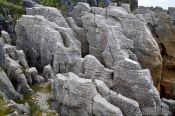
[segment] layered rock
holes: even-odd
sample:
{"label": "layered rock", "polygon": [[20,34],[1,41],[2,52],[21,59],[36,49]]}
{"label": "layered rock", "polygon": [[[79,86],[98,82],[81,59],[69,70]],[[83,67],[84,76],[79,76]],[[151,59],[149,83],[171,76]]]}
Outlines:
{"label": "layered rock", "polygon": [[102,96],[103,97],[109,101],[111,103],[116,106],[120,108],[123,114],[127,116],[131,115],[140,116],[142,115],[141,110],[140,110],[138,102],[137,102],[122,95],[110,90],[103,81],[97,80],[95,80],[95,83],[97,90]]}
{"label": "layered rock", "polygon": [[[55,23],[50,22],[43,17],[44,16],[37,16],[25,15],[19,20],[18,20],[16,28],[16,32],[18,37],[17,43],[17,47],[24,50],[25,53],[30,65],[36,67],[41,73],[45,65],[51,64],[54,70],[54,71],[63,73],[66,72],[71,71],[71,69],[74,65],[77,58],[81,57],[80,45],[79,41],[75,39],[74,34],[71,28],[63,27],[59,26]],[[22,32],[23,34],[20,33]]]}
{"label": "layered rock", "polygon": [[76,115],[82,116],[84,115],[89,116],[93,115],[102,116],[100,115],[109,116],[107,115],[114,116],[122,116],[122,113],[119,108],[118,108],[114,106],[108,102],[98,94],[94,84],[93,84],[92,80],[88,79],[83,79],[78,77],[74,74],[73,73],[69,73],[64,75],[58,74],[53,83],[53,92],[60,105],[61,111],[61,115],[67,115],[78,116]]}
{"label": "layered rock", "polygon": [[[163,114],[165,115],[168,111],[168,106],[162,104],[159,94],[155,87],[154,87],[150,72],[146,69],[141,69],[140,65],[136,62],[129,59],[124,59],[119,61],[112,70],[105,68],[94,56],[88,55],[84,58],[82,65],[83,69],[82,74],[80,74],[80,77],[94,80],[97,79],[101,80],[106,83],[106,85],[112,89],[114,91],[123,95],[124,95],[123,99],[125,100],[125,96],[127,97],[126,99],[128,99],[127,103],[129,104],[130,99],[134,100],[137,101],[135,104],[134,101],[132,105],[129,105],[130,107],[133,105],[137,109],[141,108],[140,109],[142,110],[142,114],[147,115],[152,115],[150,114],[158,115]],[[122,97],[116,97],[119,96],[115,93],[111,93],[107,92],[103,95],[103,91],[101,95],[107,99],[111,99],[113,95],[114,98],[122,99]],[[139,115],[140,114],[138,109],[137,112],[133,112]],[[116,105],[117,107],[119,102],[120,101],[117,102],[116,100]],[[106,88],[104,91],[109,91],[110,90]],[[139,106],[135,105],[138,102]],[[119,108],[123,108],[124,109],[121,105]],[[124,112],[128,113],[125,110]],[[131,111],[130,114],[132,114]],[[115,102],[111,102],[114,103],[115,103]]]}
{"label": "layered rock", "polygon": [[8,99],[19,99],[20,98],[20,94],[16,92],[16,91],[11,82],[3,70],[0,68],[0,91],[5,93]]}
{"label": "layered rock", "polygon": [[[40,70],[38,71],[34,68],[30,68],[28,74],[27,79],[28,83],[35,78],[37,83],[37,75],[43,72],[43,76],[47,82],[47,80],[51,80],[52,84],[52,88],[55,99],[58,103],[59,109],[61,115],[81,115],[89,116],[93,115],[102,116],[131,115],[135,116],[146,115],[169,115],[169,106],[163,103],[158,92],[154,86],[157,84],[161,76],[162,60],[158,46],[145,22],[144,18],[140,15],[132,15],[127,6],[118,7],[115,3],[106,8],[89,7],[88,4],[80,3],[79,2],[72,15],[73,18],[64,18],[59,11],[54,8],[41,6],[28,9],[28,15],[23,15],[17,22],[16,28],[17,38],[17,48],[23,49],[30,67],[35,67]],[[78,13],[82,8],[84,12]],[[81,53],[83,53],[84,58],[82,58]],[[77,23],[76,19],[81,23]],[[153,77],[154,83],[153,85],[152,77]],[[9,55],[14,56],[14,53]]]}
{"label": "layered rock", "polygon": [[159,45],[160,51],[161,49],[161,54],[163,58],[163,66],[161,76],[162,77],[161,80],[160,90],[163,97],[173,97],[174,95],[175,94],[171,91],[174,91],[174,80],[175,82],[174,73],[174,58],[175,54],[174,52],[175,48],[174,46],[175,36],[175,32],[173,24],[174,16],[173,8],[169,8],[169,10],[168,11],[162,10],[157,10],[143,7],[139,7],[135,12],[137,14],[142,14],[152,32],[153,35]]}
{"label": "layered rock", "polygon": [[[107,8],[108,9],[96,8],[92,8],[92,13],[87,14],[82,17],[83,22],[83,26],[86,30],[87,40],[89,43],[89,50],[90,54],[96,56],[98,60],[99,60],[108,67],[111,68],[115,66],[119,60],[123,59],[124,57],[129,58],[130,58],[136,61],[138,60],[142,67],[150,69],[156,86],[157,82],[160,78],[161,74],[161,70],[162,60],[158,46],[156,42],[152,36],[149,30],[142,20],[140,18],[128,13],[126,10],[120,7],[112,6],[112,5]],[[151,61],[153,62],[148,62]]]}

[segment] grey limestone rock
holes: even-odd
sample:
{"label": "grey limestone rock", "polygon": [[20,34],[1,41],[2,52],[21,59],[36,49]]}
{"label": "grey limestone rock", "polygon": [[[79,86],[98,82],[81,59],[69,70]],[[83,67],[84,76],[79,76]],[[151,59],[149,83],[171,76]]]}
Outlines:
{"label": "grey limestone rock", "polygon": [[29,8],[27,9],[27,13],[25,14],[30,15],[39,15],[44,16],[47,20],[51,22],[55,22],[58,26],[62,27],[69,28],[68,24],[64,18],[61,13],[62,12],[56,9],[57,8],[50,7],[40,6],[36,6],[38,7]]}
{"label": "grey limestone rock", "polygon": [[91,11],[91,9],[89,5],[89,4],[84,3],[80,2],[78,2],[78,3],[74,8],[72,14],[72,16],[78,26],[81,27],[83,26],[81,16],[82,16],[87,13]]}
{"label": "grey limestone rock", "polygon": [[103,66],[95,57],[91,55],[87,55],[84,59],[83,65],[84,69],[84,78],[92,79],[93,80],[97,79],[101,80],[107,84],[109,86],[107,87],[112,87],[114,86],[113,79],[113,74],[114,74],[113,70],[108,69]]}
{"label": "grey limestone rock", "polygon": [[68,73],[63,75],[59,74],[58,73],[57,78],[54,79],[52,87],[54,95],[56,99],[59,102],[60,106],[62,115],[70,115],[75,116],[77,115],[82,116],[86,115],[87,116],[96,115],[100,116],[102,115],[106,116],[111,115],[109,116],[117,115],[121,116],[123,115],[119,108],[116,107],[111,104],[106,100],[100,96],[97,92],[96,88],[92,81],[93,80],[80,78],[79,77],[72,73]]}
{"label": "grey limestone rock", "polygon": [[28,92],[32,92],[32,90],[28,84],[25,76],[22,70],[21,69],[20,65],[15,61],[8,56],[6,56],[5,59],[5,66],[4,66],[6,70],[7,74],[7,75],[10,79],[11,80],[15,80],[17,83],[16,82],[17,86],[16,84],[17,88],[17,91],[20,92],[24,93]]}
{"label": "grey limestone rock", "polygon": [[[30,15],[25,15],[19,20],[18,21],[16,27],[17,39],[18,37],[17,43],[17,47],[24,50],[25,53],[30,65],[35,67],[41,72],[43,71],[44,67],[50,63],[56,73],[62,72],[61,73],[67,72],[72,70],[71,69],[74,65],[76,61],[76,59],[81,57],[81,54],[80,43],[75,37],[73,32],[71,28],[63,27],[59,27],[56,23],[50,22],[43,17],[38,15],[34,16]],[[23,32],[23,34],[20,33]]]}
{"label": "grey limestone rock", "polygon": [[[165,108],[167,107],[162,106],[162,103],[160,99],[160,96],[158,92],[154,86],[151,77],[149,70],[145,69],[140,69],[137,62],[125,59],[125,60],[120,61],[116,66],[114,72],[114,79],[115,85],[113,89],[114,90],[118,93],[120,93],[125,96],[132,99],[137,101],[139,103],[139,107],[141,108],[143,115],[151,115],[149,114],[162,115],[164,112],[164,110],[169,110]],[[129,66],[123,64],[133,64]],[[161,108],[162,107],[162,110]],[[149,109],[151,110],[148,110]],[[151,111],[152,110],[154,111]]]}
{"label": "grey limestone rock", "polygon": [[[142,68],[148,68],[151,70],[154,80],[158,80],[160,79],[161,69],[162,58],[160,54],[160,51],[156,42],[152,36],[151,33],[145,23],[142,23],[145,21],[140,21],[137,17],[132,14],[128,14],[127,10],[121,7],[118,7],[110,5],[109,7],[105,9],[99,8],[92,8],[92,13],[86,13],[85,15],[81,17],[83,22],[83,27],[85,28],[87,37],[87,41],[89,42],[89,53],[93,55],[104,65],[104,64],[109,68],[111,68],[115,66],[119,60],[121,60],[125,57],[137,61],[141,64]],[[151,60],[152,62],[147,62]]]}
{"label": "grey limestone rock", "polygon": [[[85,3],[78,3],[75,7],[72,13],[72,17],[68,17],[66,21],[61,12],[54,8],[41,6],[27,9],[27,15],[23,15],[18,21],[15,29],[17,34],[17,48],[23,50],[29,65],[37,68],[30,68],[27,73],[26,76],[28,83],[32,83],[33,79],[40,78],[39,74],[43,71],[43,76],[45,80],[50,80],[53,93],[61,114],[66,116],[70,115],[72,116],[111,115],[109,116],[118,115],[138,116],[145,115],[165,115],[169,113],[169,107],[161,101],[160,96],[153,83],[152,76],[156,85],[158,80],[160,79],[162,60],[158,46],[146,24],[146,19],[141,15],[132,15],[127,5],[123,5],[117,8],[116,4],[110,4],[107,8],[89,7],[89,5]],[[16,48],[13,47],[6,51],[11,51],[9,55],[15,59],[19,59],[15,54],[19,52],[14,52]],[[21,64],[26,64],[22,59]],[[149,14],[148,20],[151,16]]]}
{"label": "grey limestone rock", "polygon": [[142,113],[139,106],[138,102],[137,102],[122,95],[110,90],[104,82],[99,80],[95,80],[95,84],[97,88],[97,90],[100,94],[101,95],[112,104],[115,106],[119,107],[124,115],[127,116],[141,116],[142,114]]}
{"label": "grey limestone rock", "polygon": [[6,31],[2,31],[1,33],[1,37],[4,39],[6,44],[11,44],[11,40],[10,36]]}
{"label": "grey limestone rock", "polygon": [[171,99],[167,99],[163,98],[162,101],[169,106],[170,112],[171,110],[171,115],[174,115],[175,113],[175,101]]}
{"label": "grey limestone rock", "polygon": [[[67,110],[65,111],[61,111],[64,113],[68,112],[68,115],[72,115],[74,114],[79,115],[85,115],[92,114],[92,105],[93,101],[92,100],[97,94],[96,88],[95,87],[92,82],[92,80],[88,79],[83,79],[78,77],[74,74],[72,73],[68,73],[68,74],[64,76],[65,75],[58,74],[54,81],[53,91],[54,95],[58,101],[60,103],[64,105],[61,106],[61,110]],[[72,114],[71,113],[71,110],[75,108],[76,108],[76,110],[72,112],[75,112]],[[63,115],[67,115],[65,114],[60,114]],[[68,108],[63,108],[66,107]]]}
{"label": "grey limestone rock", "polygon": [[[29,76],[29,79],[31,77],[32,80],[32,84],[41,84],[41,83],[45,82],[44,78],[38,74],[38,72],[37,69],[35,67],[29,68],[29,70],[28,70],[28,74],[30,74],[28,75]],[[30,76],[29,75],[30,75]]]}
{"label": "grey limestone rock", "polygon": [[56,77],[56,73],[54,72],[52,67],[50,66],[52,65],[47,65],[46,67],[45,65],[42,75],[45,80],[45,81],[49,81],[49,79],[52,79]]}
{"label": "grey limestone rock", "polygon": [[82,57],[87,56],[85,55],[89,54],[89,44],[86,37],[85,29],[77,26],[77,25],[72,17],[69,17],[68,16],[67,21],[69,25],[75,33],[76,37],[81,43],[81,47]]}
{"label": "grey limestone rock", "polygon": [[17,92],[16,91],[10,80],[7,76],[5,72],[0,68],[0,91],[3,92],[4,92],[8,99],[19,99],[21,97],[19,93]]}
{"label": "grey limestone rock", "polygon": [[93,99],[94,100],[93,107],[93,114],[97,116],[123,116],[123,115],[119,108],[118,108],[114,106],[108,102],[107,103],[106,99],[102,98],[98,93]]}
{"label": "grey limestone rock", "polygon": [[3,66],[5,62],[4,52],[5,52],[3,48],[4,46],[3,42],[2,41],[1,39],[0,41],[0,67],[4,67]]}

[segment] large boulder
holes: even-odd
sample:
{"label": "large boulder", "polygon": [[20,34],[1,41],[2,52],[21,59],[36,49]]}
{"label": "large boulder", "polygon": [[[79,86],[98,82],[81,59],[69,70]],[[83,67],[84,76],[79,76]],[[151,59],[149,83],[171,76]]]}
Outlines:
{"label": "large boulder", "polygon": [[81,48],[80,43],[75,37],[73,32],[71,28],[63,27],[59,26],[55,23],[50,22],[47,20],[42,16],[36,15],[38,16],[27,15],[23,15],[22,18],[17,21],[16,29],[17,37],[17,47],[24,50],[25,53],[30,65],[35,67],[41,72],[43,71],[44,67],[45,66],[49,64],[53,67],[54,71],[58,73],[60,72],[62,73],[66,72],[71,71],[71,69],[74,65],[76,59],[81,57]]}
{"label": "large boulder", "polygon": [[72,73],[68,73],[63,75],[59,74],[57,76],[54,80],[52,84],[52,88],[54,95],[56,99],[60,105],[61,113],[61,115],[82,116],[89,116],[93,115],[102,116],[100,115],[109,116],[121,116],[123,115],[119,108],[116,107],[111,104],[106,100],[99,94],[98,94],[95,86],[92,81],[93,80],[80,78],[79,77]]}

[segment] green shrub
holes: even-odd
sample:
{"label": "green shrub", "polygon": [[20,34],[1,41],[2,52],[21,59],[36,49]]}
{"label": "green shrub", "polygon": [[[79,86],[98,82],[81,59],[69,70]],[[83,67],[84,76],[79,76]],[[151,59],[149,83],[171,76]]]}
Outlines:
{"label": "green shrub", "polygon": [[64,9],[64,6],[58,1],[60,0],[39,0],[39,3],[42,5],[47,6],[54,7],[58,9]]}
{"label": "green shrub", "polygon": [[7,105],[6,100],[5,102],[2,96],[0,96],[0,116],[4,116],[9,114],[13,112],[14,110],[8,106],[8,103]]}
{"label": "green shrub", "polygon": [[[3,4],[7,4],[9,8],[9,11],[12,17],[14,22],[16,22],[16,20],[20,18],[24,13],[24,11],[21,4],[21,0],[17,0],[19,1],[15,4],[7,1],[10,1],[8,0],[0,0],[0,6]],[[1,8],[0,13],[2,13],[2,9]]]}

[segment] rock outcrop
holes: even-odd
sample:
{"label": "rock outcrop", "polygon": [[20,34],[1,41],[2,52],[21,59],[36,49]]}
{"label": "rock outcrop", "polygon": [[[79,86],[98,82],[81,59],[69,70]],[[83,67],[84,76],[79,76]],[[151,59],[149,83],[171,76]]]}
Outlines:
{"label": "rock outcrop", "polygon": [[[148,68],[151,72],[156,86],[157,84],[158,79],[159,80],[161,76],[162,60],[158,46],[156,42],[152,36],[149,30],[142,20],[136,16],[130,14],[124,9],[120,7],[113,6],[111,5],[106,9],[96,8],[92,8],[92,13],[87,14],[82,17],[83,23],[83,27],[85,28],[87,37],[87,41],[89,42],[89,53],[93,55],[100,61],[105,65],[110,68],[115,67],[118,61],[124,59],[124,57],[129,58],[136,61],[138,60],[142,67],[143,68]],[[153,62],[148,62],[151,61]]]}
{"label": "rock outcrop", "polygon": [[[17,42],[17,48],[23,49],[29,62],[30,66],[32,66],[36,67],[39,71],[39,72],[43,72],[44,66],[51,64],[55,72],[59,73],[70,72],[73,67],[75,63],[77,58],[81,57],[81,46],[79,41],[75,38],[74,33],[71,28],[69,28],[66,26],[59,26],[55,20],[55,23],[51,22],[45,19],[42,15],[31,16],[33,15],[23,15],[21,19],[17,21],[16,31],[18,39]],[[61,24],[61,21],[65,22],[65,19],[59,18]],[[52,8],[49,13],[52,13],[52,9],[54,10],[53,11],[57,9]],[[59,12],[54,13],[60,15]],[[49,8],[46,7],[46,9],[43,9],[43,11]],[[23,32],[23,34],[20,33]]]}
{"label": "rock outcrop", "polygon": [[100,116],[123,116],[123,115],[119,108],[116,107],[111,104],[99,94],[98,94],[95,86],[92,81],[93,80],[87,79],[85,79],[77,77],[76,75],[72,73],[69,73],[64,75],[58,74],[53,83],[53,92],[60,105],[61,113],[61,115],[82,116],[84,115],[87,116],[95,115]]}
{"label": "rock outcrop", "polygon": [[16,92],[16,91],[11,82],[3,70],[0,68],[0,91],[3,92],[4,92],[8,99],[19,99],[20,98],[20,94]]}
{"label": "rock outcrop", "polygon": [[[161,100],[158,92],[154,85],[157,85],[162,75],[162,59],[160,50],[147,25],[147,20],[141,15],[133,15],[126,4],[118,8],[117,4],[112,4],[106,8],[92,7],[85,3],[78,3],[74,10],[73,9],[72,17],[64,18],[60,11],[55,8],[40,6],[26,9],[27,14],[22,16],[17,22],[15,29],[17,36],[17,47],[5,45],[6,56],[5,59],[16,65],[7,65],[6,68],[11,70],[11,66],[16,66],[17,72],[14,71],[10,72],[7,69],[7,74],[10,73],[9,78],[11,78],[12,73],[18,76],[12,77],[20,81],[16,84],[22,87],[20,82],[25,83],[25,87],[30,87],[29,85],[46,81],[50,81],[51,87],[55,102],[54,106],[58,106],[60,115],[83,116],[90,116],[94,115],[101,116],[120,116],[124,115],[128,116],[155,115],[163,115],[167,116],[173,112],[172,107],[169,102]],[[161,32],[161,28],[159,28],[160,34]],[[24,52],[18,50],[17,49],[23,50]]]}
{"label": "rock outcrop", "polygon": [[174,16],[175,10],[172,9],[174,8],[169,8],[169,10],[168,11],[164,10],[155,10],[158,8],[153,9],[144,7],[140,7],[134,12],[137,14],[142,14],[152,33],[159,46],[163,60],[162,66],[163,65],[162,69],[161,73],[162,72],[160,76],[163,78],[161,78],[160,87],[160,91],[162,95],[162,97],[171,97],[171,99],[174,95],[174,83],[175,79],[174,74],[175,76],[174,71],[175,64],[174,66],[175,56],[175,49],[174,45],[175,39],[175,29],[173,25],[175,17],[174,19]]}

